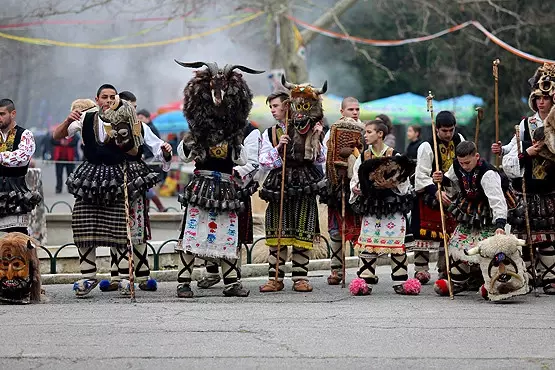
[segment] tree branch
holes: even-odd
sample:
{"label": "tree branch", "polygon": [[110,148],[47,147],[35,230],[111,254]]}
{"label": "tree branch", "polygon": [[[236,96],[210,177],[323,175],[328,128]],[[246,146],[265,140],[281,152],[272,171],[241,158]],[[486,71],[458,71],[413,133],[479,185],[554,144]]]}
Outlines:
{"label": "tree branch", "polygon": [[[319,18],[312,24],[315,26],[321,28],[326,28],[330,26],[334,21],[337,16],[340,16],[357,2],[359,0],[340,0],[331,8],[327,11]],[[307,30],[303,30],[301,33],[302,40],[305,45],[309,44],[318,34],[312,31]]]}

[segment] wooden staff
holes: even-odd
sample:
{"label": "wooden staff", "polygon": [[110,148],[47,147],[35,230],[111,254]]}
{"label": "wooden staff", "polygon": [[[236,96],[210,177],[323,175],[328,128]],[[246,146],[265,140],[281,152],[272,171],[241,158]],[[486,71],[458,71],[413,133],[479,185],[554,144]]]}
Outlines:
{"label": "wooden staff", "polygon": [[478,152],[478,142],[479,132],[480,122],[483,120],[484,116],[484,111],[482,107],[478,107],[475,109],[477,113],[476,121],[475,136],[474,144],[475,143]]}
{"label": "wooden staff", "polygon": [[135,302],[134,273],[134,266],[133,253],[134,255],[132,240],[130,222],[130,218],[129,201],[127,183],[127,167],[128,163],[125,160],[123,167],[124,187],[124,192],[125,212],[126,222],[127,242],[128,252],[130,291],[131,302]]}
{"label": "wooden staff", "polygon": [[341,180],[341,184],[342,186],[341,190],[342,196],[342,234],[341,232],[342,244],[341,248],[342,256],[341,254],[342,262],[342,288],[345,288],[346,272],[346,255],[345,251],[346,245],[345,247],[346,240],[345,236],[346,232],[345,209],[345,177],[347,176],[343,176]]}
{"label": "wooden staff", "polygon": [[[501,60],[497,59],[493,61],[494,89],[495,111],[495,142],[498,143],[499,141],[499,107],[498,84],[498,66]],[[496,153],[496,167],[499,168],[500,164],[500,155]]]}
{"label": "wooden staff", "polygon": [[[449,295],[451,299],[454,299],[451,283],[450,265],[448,247],[448,243],[445,220],[445,216],[444,212],[442,194],[442,188],[441,181],[437,183],[438,192],[439,196],[438,196],[440,211],[442,227],[444,245],[448,283]],[[427,109],[431,116],[432,128],[432,132],[434,148],[433,147],[434,152],[435,166],[437,171],[440,171],[439,162],[439,158],[437,138],[436,128],[433,110],[433,96],[429,90],[429,94],[427,97]]]}
{"label": "wooden staff", "polygon": [[[531,232],[529,215],[528,208],[526,191],[526,187],[525,172],[522,177],[522,190],[523,200],[525,212],[525,223],[527,238],[526,243],[529,247],[532,273],[534,284],[534,291],[536,296],[538,295],[536,287],[537,276],[536,275],[536,269],[534,247],[532,243],[531,236]],[[515,133],[516,139],[519,158],[521,157],[522,151],[520,139],[520,126],[516,124],[515,129]]]}
{"label": "wooden staff", "polygon": [[[276,284],[279,280],[280,251],[281,245],[281,240],[283,216],[284,192],[285,183],[286,161],[286,150],[287,144],[284,144],[283,147],[282,172],[281,185],[280,198],[279,219],[278,224],[277,247],[277,252],[275,268],[275,278]],[[289,107],[289,103],[287,103],[287,107],[285,115],[285,130],[284,134],[288,135],[288,123]],[[277,283],[275,286],[277,291]]]}

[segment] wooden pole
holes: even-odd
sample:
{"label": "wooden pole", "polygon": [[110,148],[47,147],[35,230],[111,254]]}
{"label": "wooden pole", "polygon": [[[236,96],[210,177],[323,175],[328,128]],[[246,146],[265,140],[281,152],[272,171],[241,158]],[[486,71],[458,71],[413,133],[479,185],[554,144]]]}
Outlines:
{"label": "wooden pole", "polygon": [[[495,142],[498,143],[499,141],[499,107],[498,84],[498,66],[501,60],[497,59],[493,61],[494,89],[495,111]],[[500,155],[496,153],[496,167],[499,168],[500,164]]]}
{"label": "wooden pole", "polygon": [[[286,161],[286,150],[287,144],[284,144],[283,147],[282,172],[281,185],[280,198],[279,219],[278,224],[277,247],[277,252],[275,268],[275,280],[277,284],[279,280],[280,248],[281,248],[281,239],[283,227],[283,216],[284,194],[285,181]],[[287,105],[285,116],[285,133],[287,136],[288,130],[289,102]],[[278,285],[275,284],[276,290]]]}

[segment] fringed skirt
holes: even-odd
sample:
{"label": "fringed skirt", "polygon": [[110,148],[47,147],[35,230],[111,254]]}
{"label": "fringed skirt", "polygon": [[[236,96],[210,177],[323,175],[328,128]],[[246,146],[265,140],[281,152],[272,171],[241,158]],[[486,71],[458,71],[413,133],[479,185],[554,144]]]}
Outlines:
{"label": "fringed skirt", "polygon": [[[298,199],[305,196],[310,196],[314,197],[322,192],[326,186],[326,182],[323,178],[323,174],[312,164],[308,164],[301,166],[287,166],[285,172],[285,178],[284,199]],[[278,168],[271,171],[266,178],[262,188],[259,192],[260,198],[268,202],[279,202],[281,196],[282,168]]]}
{"label": "fringed skirt", "polygon": [[[88,203],[102,205],[111,203],[114,204],[123,200],[124,194],[122,186],[124,183],[124,164],[112,165],[93,164],[85,160],[76,170],[71,173],[66,182],[69,192],[74,195],[77,200],[82,200]],[[158,175],[150,169],[148,165],[142,161],[132,161],[127,163],[127,185],[129,200],[130,202],[142,196],[159,181]]]}
{"label": "fringed skirt", "polygon": [[[527,198],[529,219],[532,243],[549,242],[555,241],[555,192],[544,194],[534,194],[528,193]],[[509,212],[508,222],[512,228],[512,232],[520,238],[526,240],[527,238],[525,216],[525,211],[522,193],[514,191],[517,197],[519,206],[514,210]]]}
{"label": "fringed skirt", "polygon": [[29,190],[24,177],[0,177],[0,217],[20,215],[26,214],[30,212],[41,202],[42,198],[39,192]]}
{"label": "fringed skirt", "polygon": [[405,215],[401,213],[395,213],[384,216],[382,215],[379,217],[372,215],[363,216],[362,225],[359,237],[355,247],[359,251],[365,251],[369,253],[384,254],[401,254],[405,253],[405,243],[406,227],[407,223]]}
{"label": "fringed skirt", "polygon": [[448,244],[449,254],[454,260],[460,260],[471,263],[479,263],[479,256],[477,255],[467,256],[465,252],[477,246],[479,242],[492,236],[495,235],[496,226],[488,226],[480,228],[473,227],[462,224],[457,226],[450,239]]}
{"label": "fringed skirt", "polygon": [[[302,195],[294,199],[284,199],[283,212],[283,218],[280,243],[282,247],[289,245],[306,249],[312,249],[314,240],[320,234],[317,202],[315,195]],[[280,203],[279,200],[269,202],[265,216],[266,244],[269,246],[278,246],[278,234]]]}
{"label": "fringed skirt", "polygon": [[[443,241],[443,234],[441,216],[437,199],[428,194],[423,194],[418,197],[417,201],[413,203],[414,207],[412,214],[411,227],[415,240],[414,244],[410,249],[414,251],[434,251],[439,249],[440,242]],[[449,238],[455,229],[457,225],[456,221],[451,213],[447,212],[447,208],[445,208],[445,217],[447,236]]]}
{"label": "fringed skirt", "polygon": [[230,175],[214,171],[200,170],[196,170],[192,179],[186,187],[183,193],[178,198],[180,203],[185,207],[190,207],[219,212],[242,211],[245,207],[244,198],[251,195],[250,191],[257,191],[250,188],[240,189],[237,184],[233,181]]}

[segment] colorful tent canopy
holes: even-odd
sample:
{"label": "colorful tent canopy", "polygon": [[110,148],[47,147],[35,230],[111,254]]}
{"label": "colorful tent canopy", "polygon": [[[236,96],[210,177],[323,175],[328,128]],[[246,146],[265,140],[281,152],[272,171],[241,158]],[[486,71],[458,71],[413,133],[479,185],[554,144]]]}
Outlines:
{"label": "colorful tent canopy", "polygon": [[187,122],[181,110],[177,110],[165,113],[159,115],[153,119],[153,123],[156,128],[162,133],[173,133],[177,134],[183,131],[188,131],[189,127]]}

